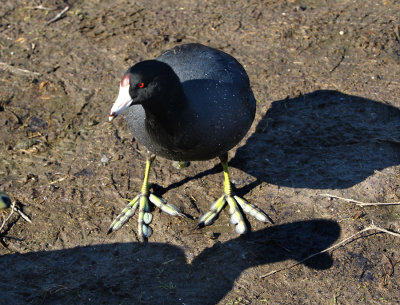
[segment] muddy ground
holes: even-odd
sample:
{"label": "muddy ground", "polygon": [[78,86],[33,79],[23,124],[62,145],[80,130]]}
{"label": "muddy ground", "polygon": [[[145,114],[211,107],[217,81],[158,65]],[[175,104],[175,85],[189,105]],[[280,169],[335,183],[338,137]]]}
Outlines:
{"label": "muddy ground", "polygon": [[[31,225],[15,214],[0,232],[0,304],[396,304],[400,303],[400,239],[390,235],[370,232],[344,246],[267,277],[261,277],[271,271],[285,268],[373,224],[400,233],[400,208],[396,206],[359,207],[352,203],[321,196],[326,193],[367,202],[400,202],[400,36],[399,32],[400,4],[397,0],[333,1],[125,1],[13,1],[3,0],[0,7],[0,190],[10,195],[32,219]],[[154,211],[153,234],[146,245],[138,243],[136,216],[116,233],[105,235],[110,224],[129,199],[139,192],[142,181],[146,151],[129,132],[123,118],[107,123],[108,113],[117,95],[120,78],[128,67],[138,61],[153,58],[170,47],[188,42],[200,42],[230,53],[246,67],[258,102],[256,119],[246,138],[231,153],[231,174],[237,193],[266,211],[275,222],[272,227],[248,218],[253,233],[239,238],[228,223],[229,215],[225,210],[213,226],[198,230],[195,220],[176,218]],[[193,162],[190,167],[179,171],[172,167],[170,161],[158,157],[151,172],[152,190],[194,217],[199,217],[223,191],[223,177],[217,161]],[[48,23],[68,5],[69,9],[62,19]],[[3,221],[10,211],[0,211]]]}

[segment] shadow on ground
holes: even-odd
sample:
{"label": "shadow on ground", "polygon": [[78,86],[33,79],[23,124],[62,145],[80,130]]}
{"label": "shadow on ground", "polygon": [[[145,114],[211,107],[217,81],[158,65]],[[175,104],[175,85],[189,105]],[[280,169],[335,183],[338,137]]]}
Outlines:
{"label": "shadow on ground", "polygon": [[321,90],[295,98],[273,102],[271,107],[257,125],[256,130],[244,145],[237,150],[236,155],[229,164],[242,170],[258,179],[258,184],[262,181],[277,185],[290,187],[320,189],[329,188],[333,189],[350,187],[364,180],[376,170],[380,170],[400,163],[399,145],[400,141],[400,110],[387,104],[335,91]]}
{"label": "shadow on ground", "polygon": [[[132,304],[217,304],[232,287],[234,282],[243,271],[250,267],[293,259],[300,260],[331,245],[339,237],[340,229],[336,222],[325,220],[311,220],[275,226],[252,233],[246,238],[237,238],[224,243],[217,243],[205,250],[188,264],[186,254],[181,248],[167,244],[153,243],[144,244],[132,243],[105,244],[54,251],[6,255],[0,257],[0,266],[2,278],[0,283],[1,297],[5,304],[65,304],[120,304],[126,302]],[[322,254],[306,262],[307,266],[317,269],[327,269],[333,264],[330,255]],[[9,282],[6,278],[14,278],[13,282]],[[204,295],[199,295],[198,291],[203,291]]]}

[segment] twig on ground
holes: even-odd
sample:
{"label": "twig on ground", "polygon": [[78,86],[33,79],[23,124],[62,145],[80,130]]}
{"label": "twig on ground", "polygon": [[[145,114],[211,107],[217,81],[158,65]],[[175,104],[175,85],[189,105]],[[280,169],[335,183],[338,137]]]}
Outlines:
{"label": "twig on ground", "polygon": [[63,18],[65,13],[69,10],[70,7],[68,6],[66,6],[62,11],[53,18],[45,23],[47,24],[45,25],[48,25],[59,20],[59,19]]}
{"label": "twig on ground", "polygon": [[5,225],[11,217],[14,211],[15,207],[15,201],[13,201],[11,206],[11,210],[7,218],[3,220],[3,222],[1,226],[0,227],[0,234],[2,230]]}
{"label": "twig on ground", "polygon": [[27,215],[19,209],[16,207],[12,208],[25,220],[30,223],[32,223],[32,222],[28,215]]}
{"label": "twig on ground", "polygon": [[0,68],[7,71],[7,70],[13,72],[11,73],[20,74],[27,74],[40,75],[40,73],[31,71],[24,69],[14,67],[6,63],[2,62],[0,62]]}
{"label": "twig on ground", "polygon": [[400,144],[400,139],[396,138],[389,138],[387,139],[386,140],[386,141],[391,143]]}
{"label": "twig on ground", "polygon": [[33,6],[25,7],[25,9],[40,10],[46,10],[50,11],[51,10],[55,10],[52,8],[45,7],[41,5],[37,5],[39,6]]}
{"label": "twig on ground", "polygon": [[49,182],[49,185],[52,185],[62,181],[68,178],[70,176],[67,175],[65,176],[60,178],[54,181]]}
{"label": "twig on ground", "polygon": [[394,31],[397,41],[400,42],[400,34],[399,25],[397,25],[394,27]]}
{"label": "twig on ground", "polygon": [[330,194],[318,194],[321,196],[325,197],[329,197],[338,199],[343,200],[348,202],[357,203],[355,204],[362,207],[365,206],[371,206],[388,205],[400,205],[400,202],[390,202],[386,203],[382,202],[363,202],[352,199],[345,198]]}
{"label": "twig on ground", "polygon": [[16,206],[16,202],[14,200],[11,204],[11,210],[7,218],[5,219],[0,227],[0,233],[1,231],[10,218],[12,216],[13,212],[17,212],[23,219],[30,223],[32,223],[32,222],[28,215],[27,215],[23,212]]}
{"label": "twig on ground", "polygon": [[371,225],[355,233],[341,241],[324,250],[314,253],[296,263],[280,269],[274,270],[268,273],[261,276],[259,277],[261,278],[265,278],[282,271],[290,269],[298,265],[303,263],[308,260],[318,255],[340,247],[341,246],[358,235],[360,235],[366,231],[375,230],[389,234],[400,238],[400,233],[393,232],[376,226],[372,223]]}
{"label": "twig on ground", "polygon": [[385,270],[388,276],[392,276],[394,272],[395,263],[393,263],[391,259],[385,254],[384,253],[384,257],[387,259],[389,267],[389,271]]}

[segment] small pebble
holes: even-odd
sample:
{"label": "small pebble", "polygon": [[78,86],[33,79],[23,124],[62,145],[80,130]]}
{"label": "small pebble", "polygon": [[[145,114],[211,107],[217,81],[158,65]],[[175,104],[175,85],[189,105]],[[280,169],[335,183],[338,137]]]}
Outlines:
{"label": "small pebble", "polygon": [[103,154],[100,161],[103,165],[105,165],[109,162],[109,158],[104,154]]}

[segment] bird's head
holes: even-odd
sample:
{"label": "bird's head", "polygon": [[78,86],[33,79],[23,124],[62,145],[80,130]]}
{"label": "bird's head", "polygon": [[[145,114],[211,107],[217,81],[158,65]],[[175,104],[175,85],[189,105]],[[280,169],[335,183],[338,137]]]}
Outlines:
{"label": "bird's head", "polygon": [[144,108],[149,107],[157,107],[157,103],[167,99],[167,95],[177,87],[181,87],[179,78],[175,73],[170,66],[162,62],[154,60],[146,60],[138,63],[131,67],[124,75],[120,83],[120,88],[118,96],[109,114],[109,121],[111,121],[117,116],[123,112],[129,107],[133,105],[141,104]]}

